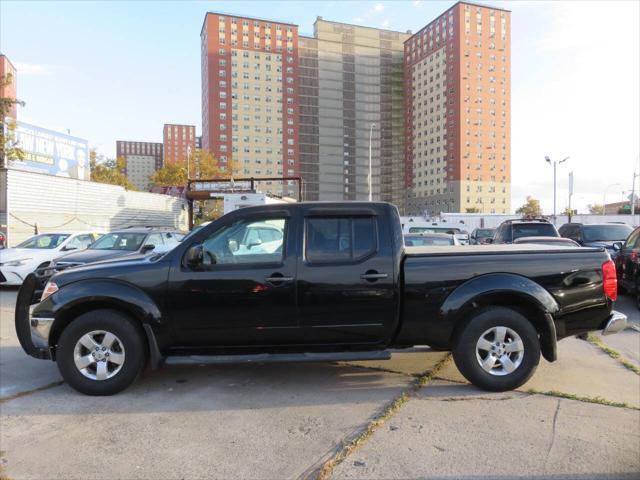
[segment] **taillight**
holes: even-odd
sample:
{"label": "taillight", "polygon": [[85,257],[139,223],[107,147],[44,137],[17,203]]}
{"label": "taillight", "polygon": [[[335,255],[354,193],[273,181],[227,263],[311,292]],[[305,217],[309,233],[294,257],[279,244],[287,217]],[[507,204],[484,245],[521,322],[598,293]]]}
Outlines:
{"label": "taillight", "polygon": [[607,297],[613,301],[617,300],[617,278],[615,265],[613,261],[609,260],[602,264],[603,286],[604,293]]}

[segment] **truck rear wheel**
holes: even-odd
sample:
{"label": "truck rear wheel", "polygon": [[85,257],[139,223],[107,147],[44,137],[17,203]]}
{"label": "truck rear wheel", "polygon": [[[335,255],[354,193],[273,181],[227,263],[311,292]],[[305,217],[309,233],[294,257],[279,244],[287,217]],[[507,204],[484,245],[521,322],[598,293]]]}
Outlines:
{"label": "truck rear wheel", "polygon": [[125,389],[136,379],[144,365],[146,351],[142,336],[130,318],[120,312],[113,310],[102,309],[88,312],[73,320],[63,331],[60,337],[56,353],[58,368],[66,382],[76,390],[87,395],[112,395]]}
{"label": "truck rear wheel", "polygon": [[526,383],[536,370],[540,357],[540,342],[534,326],[520,313],[512,309],[504,307],[487,307],[476,312],[465,324],[456,338],[453,350],[453,358],[458,369],[467,380],[480,388],[490,391],[503,391],[515,389]]}

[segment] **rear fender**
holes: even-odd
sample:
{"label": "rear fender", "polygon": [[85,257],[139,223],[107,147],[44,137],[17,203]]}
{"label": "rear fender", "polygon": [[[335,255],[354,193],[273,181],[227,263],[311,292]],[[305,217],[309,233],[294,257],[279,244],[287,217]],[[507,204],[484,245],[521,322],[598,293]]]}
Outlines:
{"label": "rear fender", "polygon": [[451,342],[453,342],[459,328],[462,328],[469,312],[482,305],[494,305],[511,306],[521,311],[534,325],[540,334],[541,348],[544,358],[550,361],[556,360],[557,336],[553,315],[559,311],[559,304],[548,291],[532,280],[522,276],[508,273],[495,273],[476,277],[462,284],[449,295],[443,304],[440,312],[446,323],[455,326],[452,332]]}

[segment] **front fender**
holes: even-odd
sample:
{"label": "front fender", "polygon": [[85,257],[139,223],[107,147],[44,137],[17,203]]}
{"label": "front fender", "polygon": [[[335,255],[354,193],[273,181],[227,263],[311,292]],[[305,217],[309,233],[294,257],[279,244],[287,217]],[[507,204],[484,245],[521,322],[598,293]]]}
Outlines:
{"label": "front fender", "polygon": [[119,280],[109,279],[87,279],[62,286],[57,292],[48,297],[34,308],[33,316],[52,317],[56,319],[52,327],[52,331],[58,331],[75,316],[73,312],[81,312],[94,305],[100,308],[114,308],[128,312],[143,324],[149,324],[155,327],[163,327],[163,318],[160,309],[151,297],[137,286]]}
{"label": "front fender", "polygon": [[494,273],[475,277],[467,281],[455,289],[446,299],[441,308],[441,316],[450,319],[454,317],[477,298],[483,296],[502,293],[520,296],[532,301],[542,313],[555,314],[559,309],[558,303],[548,291],[532,280],[523,276],[507,273]]}

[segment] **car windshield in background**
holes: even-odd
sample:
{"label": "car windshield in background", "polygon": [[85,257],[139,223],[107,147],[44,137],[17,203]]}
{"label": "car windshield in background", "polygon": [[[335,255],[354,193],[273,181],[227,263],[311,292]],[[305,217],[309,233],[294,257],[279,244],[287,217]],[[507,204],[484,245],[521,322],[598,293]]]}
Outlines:
{"label": "car windshield in background", "polygon": [[538,239],[526,240],[522,242],[515,242],[521,244],[534,244],[554,246],[579,246],[571,240],[567,239],[562,239],[549,237],[548,239]]}
{"label": "car windshield in background", "polygon": [[135,251],[139,249],[146,236],[146,233],[110,233],[103,236],[89,247],[89,249],[96,250],[114,250]]}
{"label": "car windshield in background", "polygon": [[515,224],[512,226],[513,232],[513,238],[514,240],[521,237],[548,236],[549,237],[559,237],[553,225],[544,223],[531,224]]}
{"label": "car windshield in background", "polygon": [[57,247],[67,239],[71,235],[67,234],[41,234],[33,237],[18,245],[16,248],[35,249],[52,249]]}
{"label": "car windshield in background", "polygon": [[632,231],[631,227],[627,225],[619,225],[614,224],[610,225],[583,225],[583,239],[585,242],[606,241],[624,241]]}
{"label": "car windshield in background", "polygon": [[458,234],[462,233],[459,228],[445,227],[409,227],[409,233],[439,233],[454,234]]}
{"label": "car windshield in background", "polygon": [[432,237],[426,236],[423,237],[419,236],[407,236],[404,241],[406,246],[447,246],[454,245],[453,238]]}
{"label": "car windshield in background", "polygon": [[476,232],[476,238],[486,238],[493,237],[494,233],[494,229],[478,229]]}

